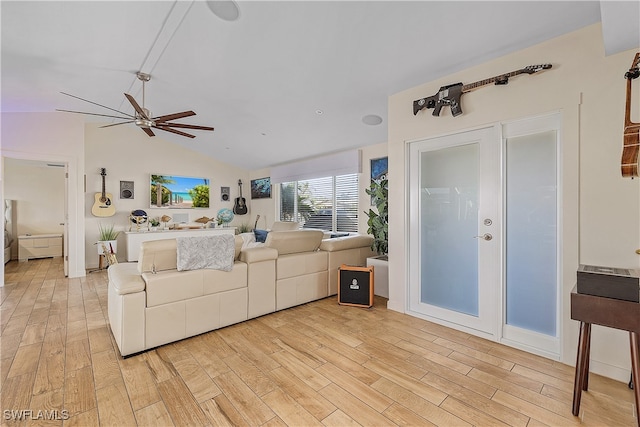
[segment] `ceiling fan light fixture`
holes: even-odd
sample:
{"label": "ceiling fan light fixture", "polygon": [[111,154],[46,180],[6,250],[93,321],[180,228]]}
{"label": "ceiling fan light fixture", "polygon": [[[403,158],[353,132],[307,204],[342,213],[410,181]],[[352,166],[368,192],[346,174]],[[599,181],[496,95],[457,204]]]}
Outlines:
{"label": "ceiling fan light fixture", "polygon": [[206,2],[209,9],[218,17],[223,20],[232,22],[238,20],[240,14],[238,6],[236,2],[232,0],[211,0]]}
{"label": "ceiling fan light fixture", "polygon": [[155,126],[155,123],[151,120],[146,119],[142,118],[139,118],[135,120],[135,124],[139,127],[144,128],[150,128]]}

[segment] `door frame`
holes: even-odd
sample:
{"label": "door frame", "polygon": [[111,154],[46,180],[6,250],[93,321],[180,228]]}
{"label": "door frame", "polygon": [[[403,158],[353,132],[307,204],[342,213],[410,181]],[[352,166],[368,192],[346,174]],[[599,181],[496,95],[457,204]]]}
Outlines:
{"label": "door frame", "polygon": [[[561,111],[551,111],[542,114],[516,119],[501,121],[488,125],[462,129],[458,131],[405,141],[404,160],[405,200],[406,212],[404,232],[407,258],[405,260],[405,272],[407,279],[405,293],[405,312],[410,315],[512,347],[555,360],[563,360],[563,342],[564,320],[562,315],[564,303],[563,292],[564,258],[562,249],[563,245],[564,229],[562,220],[564,211],[563,200],[563,153],[562,149],[563,131],[563,116]],[[410,225],[417,213],[410,210],[412,193],[410,187],[411,169],[410,164],[411,144],[419,142],[483,129],[489,127],[496,127],[496,136],[499,140],[500,193],[499,208],[499,217],[501,228],[499,232],[500,256],[499,263],[500,275],[496,298],[500,305],[495,314],[495,332],[491,334],[416,312],[411,307],[411,237]],[[557,250],[556,260],[557,266],[556,278],[557,282],[556,337],[552,339],[557,342],[556,351],[547,351],[523,344],[505,336],[506,324],[506,283],[505,276],[504,223],[505,196],[504,185],[504,147],[506,140],[504,126],[522,126],[529,129],[531,133],[549,130],[548,123],[553,123],[557,132],[556,160],[557,168],[556,180],[557,192],[557,210],[556,214],[557,228],[556,240]],[[532,340],[544,343],[549,341],[533,332],[529,336]],[[516,133],[510,133],[511,137]]]}
{"label": "door frame", "polygon": [[[453,133],[407,141],[406,162],[407,179],[406,194],[407,211],[406,232],[408,250],[406,264],[408,281],[406,295],[406,302],[407,312],[415,316],[449,327],[491,340],[497,341],[501,333],[500,326],[502,322],[501,308],[498,304],[501,297],[499,289],[494,285],[486,289],[484,295],[479,294],[479,312],[483,306],[490,311],[484,314],[482,322],[488,322],[488,326],[484,326],[480,329],[458,323],[454,320],[447,320],[416,311],[412,306],[411,297],[416,294],[412,290],[411,255],[419,238],[412,238],[411,225],[418,222],[418,211],[410,209],[417,204],[415,192],[411,190],[412,169],[411,164],[411,151],[412,144],[430,141],[434,142],[434,150],[466,144],[457,144],[449,145],[442,138],[454,138],[481,132],[487,132],[490,136],[492,144],[488,150],[479,151],[479,167],[493,168],[499,171],[487,178],[495,180],[491,185],[498,191],[491,195],[481,194],[482,187],[478,187],[479,197],[487,197],[490,207],[480,207],[478,213],[478,233],[489,232],[488,228],[480,225],[481,217],[491,217],[495,224],[502,224],[502,200],[500,183],[502,179],[502,174],[500,170],[501,158],[501,128],[499,123],[482,126]],[[501,253],[503,253],[502,226],[500,228],[492,227],[490,231],[494,239],[492,243],[495,247],[490,256],[495,258],[495,263],[491,266],[493,271],[481,273],[482,267],[479,262],[479,279],[484,273],[484,280],[501,282],[503,269]],[[480,175],[487,172],[479,171]],[[436,312],[441,311],[436,308]]]}

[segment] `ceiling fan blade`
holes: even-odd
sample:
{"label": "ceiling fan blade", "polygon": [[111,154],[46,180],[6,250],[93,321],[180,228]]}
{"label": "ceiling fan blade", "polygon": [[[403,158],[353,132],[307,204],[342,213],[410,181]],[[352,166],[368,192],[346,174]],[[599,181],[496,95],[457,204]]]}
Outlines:
{"label": "ceiling fan blade", "polygon": [[165,122],[182,118],[196,115],[196,113],[192,111],[186,111],[184,112],[176,113],[168,115],[160,116],[152,118],[155,122]]}
{"label": "ceiling fan blade", "polygon": [[133,118],[132,116],[124,117],[119,116],[109,115],[94,113],[85,112],[69,110],[61,109],[56,109],[56,111],[66,112],[82,114],[99,116],[104,117],[114,118],[127,120]]}
{"label": "ceiling fan blade", "polygon": [[145,112],[131,95],[124,93],[125,96],[129,101],[132,105],[135,111],[143,118],[149,120],[149,118]]}
{"label": "ceiling fan blade", "polygon": [[[107,109],[113,111],[114,111],[127,116],[127,118],[133,118],[135,117],[129,114],[97,103],[68,93],[63,92],[59,92],[65,95],[71,97],[90,103]],[[62,111],[68,111],[66,110],[59,110]]]}
{"label": "ceiling fan blade", "polygon": [[104,128],[109,127],[116,126],[124,124],[127,124],[135,122],[135,120],[130,120],[126,121],[117,123],[110,124],[108,125],[100,126],[100,128]]}
{"label": "ceiling fan blade", "polygon": [[212,127],[203,126],[186,124],[174,123],[161,123],[160,125],[164,126],[168,126],[177,128],[181,128],[199,130],[207,130],[212,131],[215,129]]}
{"label": "ceiling fan blade", "polygon": [[148,136],[152,137],[156,136],[150,128],[141,127],[141,128]]}
{"label": "ceiling fan blade", "polygon": [[158,126],[157,124],[155,127],[156,128],[165,131],[177,134],[183,136],[191,138],[195,138],[195,135],[193,135],[183,132],[179,131],[163,125]]}

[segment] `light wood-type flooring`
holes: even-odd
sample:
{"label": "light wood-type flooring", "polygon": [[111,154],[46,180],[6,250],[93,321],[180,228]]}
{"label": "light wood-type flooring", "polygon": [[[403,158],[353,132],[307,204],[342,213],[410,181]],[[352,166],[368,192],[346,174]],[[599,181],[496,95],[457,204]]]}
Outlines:
{"label": "light wood-type flooring", "polygon": [[589,426],[634,426],[633,396],[626,384],[591,374],[589,391],[584,393],[580,418],[570,415],[574,372],[571,367],[386,309],[386,300],[379,298],[371,309],[338,305],[336,297],[298,306],[122,359],[114,342],[107,320],[107,280],[105,271],[92,273],[81,279],[68,279],[63,276],[60,258],[20,262],[12,261],[6,265],[5,287],[1,289],[1,391],[2,425],[132,425],[343,426],[367,425],[450,426],[562,426],[583,424]]}

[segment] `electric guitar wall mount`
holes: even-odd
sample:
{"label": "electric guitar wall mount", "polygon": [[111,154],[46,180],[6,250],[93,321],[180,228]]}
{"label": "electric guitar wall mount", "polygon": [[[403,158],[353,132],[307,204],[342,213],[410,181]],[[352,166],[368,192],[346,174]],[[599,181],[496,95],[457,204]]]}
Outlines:
{"label": "electric guitar wall mount", "polygon": [[413,112],[415,116],[421,110],[426,108],[429,109],[434,108],[433,115],[438,117],[443,106],[449,106],[454,117],[462,114],[460,102],[461,95],[477,88],[493,83],[496,85],[506,85],[509,78],[525,73],[532,74],[551,68],[552,64],[543,64],[539,65],[531,65],[522,69],[468,84],[457,83],[441,87],[435,95],[429,97],[418,99],[413,102]]}

